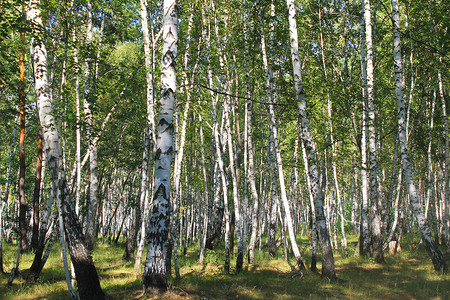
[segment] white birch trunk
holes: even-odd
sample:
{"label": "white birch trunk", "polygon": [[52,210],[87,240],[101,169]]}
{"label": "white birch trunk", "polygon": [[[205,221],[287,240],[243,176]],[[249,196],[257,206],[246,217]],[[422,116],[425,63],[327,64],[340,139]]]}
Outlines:
{"label": "white birch trunk", "polygon": [[[434,115],[435,107],[436,93],[435,93],[431,104],[430,115],[430,122],[428,134],[429,142],[428,140],[427,155],[427,196],[426,198],[428,203],[433,203],[434,194],[433,185],[433,176],[432,153],[432,135],[434,127]],[[428,214],[428,206],[427,204],[425,214],[425,218],[427,218]]]}
{"label": "white birch trunk", "polygon": [[[204,197],[204,203],[209,203],[209,197],[207,181],[207,177],[205,159],[204,135],[203,132],[203,122],[202,117],[199,113],[199,130],[200,134],[201,152],[201,158],[203,175]],[[203,264],[205,252],[207,236],[208,234],[208,225],[211,214],[211,207],[208,205],[206,210],[204,214],[205,215],[203,223],[202,237],[200,249],[199,262]]]}
{"label": "white birch trunk", "polygon": [[[76,173],[75,196],[75,210],[78,217],[79,213],[80,207],[81,183],[81,121],[80,108],[79,85],[79,70],[78,49],[74,47],[74,55],[75,71],[76,75],[75,80],[75,95],[76,117],[76,152],[75,157]],[[75,43],[76,40],[75,31],[74,29],[72,32],[72,41]]]}
{"label": "white birch trunk", "polygon": [[[360,26],[361,61],[363,85],[362,91],[363,101],[362,126],[361,137],[361,190],[362,194],[360,214],[361,221],[360,224],[359,252],[360,256],[368,256],[370,251],[369,232],[369,225],[368,214],[369,204],[368,187],[367,164],[367,74],[364,44],[364,34],[365,20],[362,16]],[[363,10],[364,8],[364,2],[363,4]]]}
{"label": "white birch trunk", "polygon": [[[62,150],[55,119],[52,113],[52,105],[48,81],[47,54],[46,48],[44,43],[37,39],[33,39],[32,44],[31,55],[33,64],[35,81],[36,101],[40,123],[43,130],[43,139],[46,158],[57,201],[61,204],[62,215],[64,220],[64,231],[66,235],[72,262],[73,262],[77,280],[80,298],[87,298],[104,299],[104,296],[92,258],[87,248],[81,231],[81,227],[79,223],[72,205],[67,188],[65,173],[62,163]],[[40,16],[39,1],[32,1],[27,16],[29,20],[42,27],[42,20]]]}
{"label": "white birch trunk", "polygon": [[[140,14],[144,43],[144,56],[146,71],[146,88],[147,122],[144,134],[144,140],[143,159],[141,167],[141,175],[139,198],[137,198],[136,211],[136,223],[137,229],[136,236],[140,238],[137,239],[137,250],[134,267],[135,273],[139,270],[146,237],[147,218],[148,214],[149,197],[152,192],[149,188],[150,184],[149,174],[153,174],[152,169],[149,165],[149,159],[154,153],[155,143],[155,117],[154,80],[153,71],[154,67],[155,51],[156,41],[153,34],[153,28],[151,31],[151,37],[149,32],[147,16],[147,0],[140,0]],[[150,44],[152,47],[152,52],[150,49]]]}
{"label": "white birch trunk", "polygon": [[[444,242],[446,245],[448,250],[450,251],[450,238],[449,234],[450,230],[450,213],[449,209],[450,199],[450,189],[449,166],[450,163],[449,158],[449,131],[448,118],[445,98],[443,88],[441,71],[439,67],[438,72],[438,81],[439,93],[442,103],[442,107],[444,122],[445,144],[445,148],[444,153],[445,157],[444,176],[444,197],[443,202],[444,220],[443,218],[444,226]],[[443,58],[439,57],[440,62],[442,65],[442,59]]]}
{"label": "white birch trunk", "polygon": [[156,133],[155,174],[152,206],[149,218],[148,246],[143,279],[144,290],[149,293],[159,293],[167,289],[166,258],[168,254],[168,238],[171,209],[170,201],[171,195],[171,166],[173,150],[173,116],[176,93],[176,63],[178,40],[178,26],[177,7],[176,0],[164,0],[163,37],[163,42],[160,109],[158,119]]}
{"label": "white birch trunk", "polygon": [[[200,140],[201,146],[201,157],[203,180],[203,186],[204,192],[203,191],[204,198],[203,196],[204,203],[208,205],[205,210],[203,224],[199,223],[202,227],[202,237],[200,245],[199,263],[203,264],[204,260],[207,238],[209,233],[208,226],[211,218],[212,208],[212,201],[210,201],[210,196],[208,190],[208,186],[206,166],[205,159],[205,148],[203,128],[203,119],[200,113],[198,113],[199,125]],[[202,35],[202,39],[206,42],[209,40],[206,32],[205,15],[204,9],[202,9],[202,29],[201,33]],[[214,166],[211,166],[212,172],[214,172]],[[213,181],[213,178],[210,179]],[[199,103],[200,105],[200,98]]]}
{"label": "white birch trunk", "polygon": [[336,278],[333,254],[329,234],[327,228],[323,205],[323,195],[319,183],[319,179],[314,150],[314,143],[311,136],[307,114],[305,95],[302,83],[300,61],[298,46],[298,39],[295,4],[293,0],[287,0],[287,5],[289,9],[289,24],[290,36],[291,54],[293,67],[295,98],[297,103],[298,111],[301,126],[301,136],[305,145],[309,167],[309,173],[311,184],[311,188],[314,199],[316,219],[322,251],[322,275],[334,279]]}
{"label": "white birch trunk", "polygon": [[228,96],[226,96],[224,102],[225,128],[227,136],[229,159],[230,169],[231,173],[233,189],[234,215],[235,214],[236,231],[238,246],[238,251],[236,263],[236,273],[242,272],[244,251],[242,225],[240,204],[238,192],[238,186],[235,166],[234,163],[235,159],[233,150],[230,121],[230,106]]}
{"label": "white birch trunk", "polygon": [[371,234],[372,254],[377,262],[384,262],[382,247],[381,222],[378,205],[379,197],[378,189],[377,158],[375,116],[374,91],[374,73],[373,50],[371,10],[370,0],[364,0],[365,39],[366,44],[367,58],[366,71],[367,69],[367,130],[369,145],[368,144],[369,152],[368,158],[369,162],[369,176],[371,211],[370,210],[371,220]]}
{"label": "white birch trunk", "polygon": [[[251,216],[252,216],[251,223],[251,231],[250,240],[248,248],[248,263],[254,263],[254,252],[257,238],[258,222],[259,199],[255,181],[254,160],[252,126],[253,104],[250,100],[250,74],[249,57],[248,34],[247,22],[248,18],[248,11],[244,8],[244,36],[246,53],[245,51],[246,69],[246,83],[245,88],[247,100],[246,99],[245,114],[246,119],[245,126],[246,140],[243,142],[247,143],[248,162],[247,171],[247,182],[250,187],[251,203],[253,204]],[[244,0],[243,2],[245,7],[246,0]]]}
{"label": "white birch trunk", "polygon": [[[90,250],[94,248],[96,237],[96,219],[97,205],[98,183],[98,173],[97,150],[97,146],[96,144],[91,147],[89,156],[90,176],[89,200],[86,225],[86,237],[87,245]],[[88,130],[87,131],[88,138],[91,142],[94,134],[93,129],[93,119],[90,100],[92,94],[90,82],[91,72],[90,58],[85,59],[84,97],[84,111]],[[87,1],[87,18],[86,41],[87,48],[92,44],[93,29],[92,10],[92,5],[91,1]]]}
{"label": "white birch trunk", "polygon": [[[219,130],[219,126],[217,112],[218,95],[214,96],[211,91],[211,95],[213,102],[213,131],[215,146],[217,154],[218,171],[219,171],[221,180],[224,210],[225,224],[225,263],[224,268],[226,273],[229,273],[230,265],[230,251],[231,253],[230,244],[230,214],[228,204],[228,184],[226,176],[226,172],[223,159],[223,155],[224,149],[222,149],[222,144],[225,148],[227,136],[221,136],[220,132],[224,130]],[[223,64],[222,47],[220,41],[219,31],[216,17],[215,20],[215,31],[216,37],[219,43],[219,58],[221,67],[223,70],[224,62]],[[212,73],[210,67],[210,63],[208,60],[208,75],[210,88],[212,88]],[[215,10],[214,3],[211,1],[212,9]],[[220,90],[221,80],[219,80],[219,86],[218,90]],[[222,117],[222,127],[224,122]],[[217,195],[218,191],[216,191]]]}
{"label": "white birch trunk", "polygon": [[[218,171],[220,174],[222,189],[223,199],[225,222],[225,272],[229,274],[230,262],[230,244],[229,240],[230,226],[230,215],[228,205],[228,183],[226,177],[224,164],[222,154],[219,132],[219,125],[217,119],[217,106],[218,96],[213,98],[213,130],[217,159],[218,167]],[[215,192],[218,194],[219,190]]]}
{"label": "white birch trunk", "polygon": [[414,214],[416,217],[424,244],[431,257],[436,271],[448,272],[448,269],[444,257],[435,243],[432,238],[431,232],[427,224],[420,202],[416,186],[413,180],[410,158],[407,142],[407,131],[405,113],[404,89],[405,85],[404,81],[400,42],[400,34],[399,9],[398,0],[392,0],[393,18],[394,63],[395,77],[395,92],[397,100],[398,116],[398,122],[399,138],[402,158],[402,162],[404,177]]}
{"label": "white birch trunk", "polygon": [[311,221],[312,227],[311,225],[312,237],[312,252],[311,267],[311,271],[316,271],[317,255],[317,225],[315,211],[314,196],[312,193],[310,178],[309,173],[309,168],[306,150],[303,140],[301,144],[302,149],[302,153],[305,170],[305,174],[308,192],[310,202],[311,210]]}

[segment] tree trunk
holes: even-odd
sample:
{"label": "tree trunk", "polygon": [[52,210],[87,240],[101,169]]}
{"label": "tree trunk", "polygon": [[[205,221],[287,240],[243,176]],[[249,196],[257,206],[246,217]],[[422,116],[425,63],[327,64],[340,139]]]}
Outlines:
{"label": "tree trunk", "polygon": [[[446,106],[446,102],[444,97],[444,93],[440,68],[438,70],[438,81],[439,93],[442,103],[442,107],[444,122],[445,143],[444,158],[445,162],[444,173],[444,197],[443,202],[444,220],[443,218],[444,226],[444,241],[447,247],[447,250],[450,251],[450,207],[449,209],[450,201],[450,189],[449,166],[450,162],[449,157],[449,131],[448,118]],[[442,59],[443,58],[439,57],[440,61],[442,65]]]}
{"label": "tree trunk", "polygon": [[323,196],[321,188],[319,184],[319,179],[314,150],[315,146],[310,131],[305,99],[305,95],[302,83],[300,61],[298,49],[298,38],[295,5],[293,0],[287,0],[287,5],[289,9],[289,21],[290,35],[291,53],[294,77],[294,81],[295,99],[297,103],[298,112],[301,126],[300,127],[302,140],[305,144],[309,168],[309,173],[311,184],[311,189],[314,196],[315,211],[319,237],[322,251],[322,276],[328,277],[334,280],[336,277],[333,254],[328,230],[327,229],[323,205]]}
{"label": "tree trunk", "polygon": [[382,251],[383,239],[381,233],[381,218],[379,212],[379,196],[378,187],[376,134],[375,119],[376,114],[374,100],[374,74],[373,51],[372,31],[371,12],[370,0],[364,0],[365,37],[367,54],[367,66],[366,64],[367,73],[367,129],[369,144],[368,146],[369,150],[368,161],[369,159],[369,176],[371,209],[370,213],[371,217],[371,234],[372,254],[376,262],[384,262],[383,249]]}
{"label": "tree trunk", "polygon": [[209,205],[213,203],[209,201],[209,196],[208,189],[207,176],[205,160],[204,134],[203,133],[203,120],[201,115],[199,113],[199,126],[201,149],[201,157],[203,176],[204,202],[207,206],[205,213],[205,217],[203,223],[202,237],[200,249],[199,260],[200,263],[203,264],[206,246],[206,242],[208,234],[208,227],[209,221],[211,217],[211,213],[212,207]]}
{"label": "tree trunk", "polygon": [[431,232],[426,221],[419,199],[418,193],[413,179],[409,151],[408,151],[405,113],[404,88],[405,86],[404,81],[400,42],[400,34],[399,11],[398,0],[392,0],[393,20],[394,61],[395,79],[395,91],[397,100],[398,116],[398,125],[400,146],[405,183],[410,197],[412,207],[418,223],[424,245],[431,257],[436,271],[448,272],[448,269],[444,257],[432,238]]}
{"label": "tree trunk", "polygon": [[317,258],[317,224],[315,212],[314,196],[312,193],[310,178],[309,173],[309,168],[306,150],[303,141],[301,143],[303,159],[304,163],[306,180],[306,187],[308,191],[311,209],[311,232],[312,238],[311,242],[312,250],[311,267],[311,271],[316,271],[317,267],[316,268]]}
{"label": "tree trunk", "polygon": [[40,200],[42,172],[43,148],[41,129],[39,129],[38,138],[37,156],[36,169],[36,173],[34,190],[33,195],[33,224],[31,244],[32,248],[36,251],[38,247],[39,233],[39,223],[40,217],[39,219],[40,209]]}
{"label": "tree trunk", "polygon": [[[80,225],[74,211],[71,206],[71,202],[67,188],[64,167],[63,169],[61,155],[62,151],[55,120],[52,114],[52,106],[51,97],[49,90],[47,64],[47,54],[45,45],[41,40],[34,38],[32,41],[32,58],[35,82],[36,100],[39,118],[43,131],[43,135],[44,147],[56,198],[60,200],[63,207],[64,227],[67,238],[71,259],[74,265],[78,286],[79,293],[81,299],[103,299],[104,296],[92,258],[89,253],[82,234]],[[41,27],[43,26],[39,7],[41,1],[32,1],[28,13],[28,19]]]}
{"label": "tree trunk", "polygon": [[[369,226],[368,213],[369,205],[367,167],[367,94],[367,72],[364,45],[364,27],[365,21],[364,16],[361,18],[360,29],[361,59],[361,64],[363,84],[362,92],[363,98],[362,130],[361,133],[361,188],[362,194],[360,214],[360,218],[361,220],[360,225],[359,252],[360,256],[369,256],[370,249],[369,234]],[[363,7],[364,9],[364,2]]]}
{"label": "tree trunk", "polygon": [[176,63],[178,40],[178,30],[177,7],[176,0],[165,0],[164,3],[162,64],[160,109],[158,119],[156,133],[155,172],[154,179],[153,201],[149,217],[148,247],[143,278],[143,283],[144,291],[150,294],[159,294],[167,289],[166,258],[168,254],[168,238],[171,210],[170,200],[171,196],[171,166],[173,151],[173,115],[176,92]]}
{"label": "tree trunk", "polygon": [[[75,158],[76,172],[75,195],[75,211],[78,216],[80,209],[81,187],[81,121],[80,108],[79,85],[79,72],[78,49],[74,47],[74,58],[76,78],[75,79],[75,95],[76,117],[76,151]],[[76,38],[75,33],[75,29],[73,29],[73,33],[72,35],[73,41],[75,44]]]}
{"label": "tree trunk", "polygon": [[[251,202],[253,205],[251,216],[252,216],[251,225],[251,232],[250,241],[248,247],[248,262],[254,264],[254,252],[257,238],[258,222],[258,216],[259,202],[255,179],[254,162],[253,137],[252,128],[253,103],[249,100],[251,96],[250,91],[250,74],[249,57],[248,34],[247,21],[248,23],[248,11],[244,8],[244,34],[245,44],[246,76],[245,88],[247,100],[246,101],[245,112],[247,120],[245,124],[246,137],[247,149],[248,154],[247,179],[248,184],[250,187]],[[244,6],[247,1],[244,0]]]}
{"label": "tree trunk", "polygon": [[21,245],[21,252],[25,252],[28,248],[27,229],[26,215],[27,209],[27,202],[25,198],[25,172],[26,168],[25,155],[25,107],[26,103],[25,86],[25,61],[24,63],[25,55],[25,33],[24,28],[21,28],[21,34],[19,68],[20,75],[19,82],[19,92],[20,120],[19,149],[19,180],[18,184],[19,188],[19,201],[20,205],[19,212],[19,226]]}
{"label": "tree trunk", "polygon": [[[91,59],[86,57],[85,64],[84,97],[84,110],[87,126],[87,131],[88,139],[92,145],[91,145],[89,154],[90,178],[89,199],[87,216],[86,221],[86,238],[88,249],[92,250],[95,244],[96,236],[97,197],[98,191],[98,173],[97,150],[97,145],[92,143],[94,136],[93,125],[93,119],[91,107],[92,95],[90,80],[91,74]],[[86,46],[90,47],[92,43],[93,30],[92,9],[92,5],[91,1],[87,1],[87,18],[86,41]]]}
{"label": "tree trunk", "polygon": [[[40,223],[40,226],[38,234],[38,239],[37,244],[35,248],[35,254],[33,262],[29,270],[27,281],[36,282],[39,277],[41,271],[47,259],[44,260],[43,256],[46,240],[47,242],[47,234],[49,229],[53,232],[57,226],[59,231],[59,225],[54,223],[49,224],[50,226],[47,225],[51,212],[51,206],[52,208],[54,190],[51,189],[48,199],[45,212],[43,217]],[[51,248],[50,243],[47,249]],[[57,217],[55,214],[55,218]]]}

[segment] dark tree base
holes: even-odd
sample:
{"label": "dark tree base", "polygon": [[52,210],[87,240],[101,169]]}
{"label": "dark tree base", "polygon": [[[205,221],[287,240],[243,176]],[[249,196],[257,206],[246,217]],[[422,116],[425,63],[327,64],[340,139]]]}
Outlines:
{"label": "dark tree base", "polygon": [[167,279],[165,275],[161,274],[153,274],[145,275],[144,273],[143,280],[143,289],[145,294],[150,297],[163,295],[167,290]]}
{"label": "dark tree base", "polygon": [[105,296],[101,288],[98,276],[95,268],[93,264],[73,261],[74,268],[75,270],[78,288],[78,292],[81,299],[85,299],[100,300],[105,299]]}
{"label": "dark tree base", "polygon": [[42,270],[41,261],[42,263],[42,257],[43,251],[40,249],[37,250],[35,254],[35,257],[31,266],[28,273],[27,280],[27,281],[31,282],[35,282],[37,281]]}

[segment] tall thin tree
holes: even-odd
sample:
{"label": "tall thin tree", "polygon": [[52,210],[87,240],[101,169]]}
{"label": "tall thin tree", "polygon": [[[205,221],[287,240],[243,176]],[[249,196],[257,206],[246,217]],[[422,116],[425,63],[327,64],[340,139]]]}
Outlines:
{"label": "tall thin tree", "polygon": [[309,121],[307,114],[305,95],[302,82],[300,62],[298,42],[298,37],[296,15],[296,10],[294,0],[287,0],[287,4],[289,11],[289,22],[290,40],[292,64],[293,64],[295,98],[300,121],[301,137],[304,143],[308,160],[309,172],[312,193],[314,196],[315,211],[317,226],[322,252],[322,276],[328,277],[332,279],[336,279],[335,267],[333,253],[329,233],[327,229],[323,203],[323,193],[319,183],[319,179],[315,156],[314,143],[310,132]]}
{"label": "tall thin tree", "polygon": [[395,85],[395,92],[397,101],[398,117],[398,130],[405,184],[410,198],[412,208],[418,223],[424,245],[431,257],[436,271],[448,272],[448,268],[443,255],[435,243],[432,237],[431,232],[426,220],[419,197],[416,185],[413,179],[410,156],[408,148],[407,139],[405,111],[404,88],[405,88],[400,41],[400,17],[398,0],[392,0],[393,39],[394,57]]}
{"label": "tall thin tree", "polygon": [[[49,87],[47,60],[47,52],[45,44],[38,32],[33,32],[34,35],[31,48],[35,85],[37,109],[40,123],[42,127],[45,156],[46,157],[55,196],[61,204],[60,207],[64,223],[64,229],[72,262],[75,270],[79,295],[81,299],[104,299],[104,294],[101,288],[98,276],[91,256],[87,248],[82,232],[81,227],[72,205],[67,185],[65,173],[62,161],[62,149],[55,119],[52,113],[53,105]],[[27,19],[38,25],[38,28],[44,28],[41,16],[41,5],[40,0],[32,0],[27,15]]]}
{"label": "tall thin tree", "polygon": [[171,190],[171,165],[173,153],[173,116],[175,99],[177,90],[176,79],[176,64],[178,41],[178,16],[176,0],[165,0],[164,5],[163,28],[163,41],[161,87],[161,92],[160,105],[156,133],[155,173],[154,180],[153,201],[149,217],[148,247],[143,278],[143,283],[144,291],[151,294],[158,294],[167,289],[167,278],[166,261],[168,246],[168,238],[171,208],[170,204]]}

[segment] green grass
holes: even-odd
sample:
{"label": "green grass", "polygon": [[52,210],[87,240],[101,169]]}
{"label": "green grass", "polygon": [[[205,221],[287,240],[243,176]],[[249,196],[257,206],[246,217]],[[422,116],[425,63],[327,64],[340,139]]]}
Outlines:
{"label": "green grass", "polygon": [[[227,275],[223,273],[224,256],[221,247],[214,251],[208,251],[203,265],[198,264],[198,246],[190,247],[186,256],[179,256],[179,260],[181,276],[181,280],[170,279],[170,291],[161,298],[168,299],[343,299],[450,299],[450,275],[437,274],[434,270],[431,261],[422,246],[417,252],[405,251],[394,256],[386,255],[386,262],[382,264],[373,264],[371,260],[353,256],[356,244],[354,236],[349,245],[350,256],[342,257],[337,250],[335,255],[337,274],[342,281],[335,283],[320,277],[320,274],[307,271],[302,279],[290,272],[293,260],[286,262],[283,257],[283,250],[279,249],[275,258],[271,258],[264,252],[257,251],[255,265],[248,265],[245,261],[243,273]],[[124,249],[123,245],[98,244],[93,255],[100,278],[102,287],[108,299],[145,299],[141,290],[142,269],[140,274],[133,273],[133,262],[126,262],[121,259]],[[68,299],[68,294],[59,250],[56,245],[42,273],[38,283],[31,284],[20,278],[16,279],[12,287],[7,286],[8,274],[1,274],[0,279],[0,299]],[[4,261],[5,271],[9,272],[15,259],[16,245],[6,244],[4,250]],[[305,263],[310,266],[310,250],[305,239],[299,239]],[[33,255],[29,253],[22,256],[20,269],[25,274],[33,259]],[[450,263],[450,255],[446,254],[447,263]],[[403,249],[409,248],[406,244]]]}

